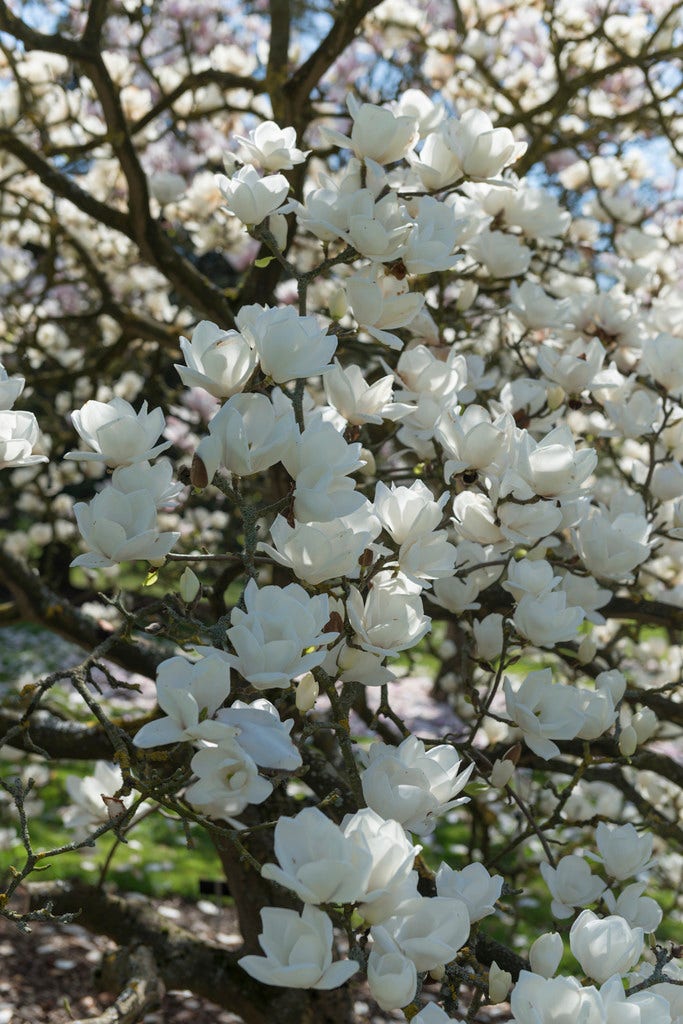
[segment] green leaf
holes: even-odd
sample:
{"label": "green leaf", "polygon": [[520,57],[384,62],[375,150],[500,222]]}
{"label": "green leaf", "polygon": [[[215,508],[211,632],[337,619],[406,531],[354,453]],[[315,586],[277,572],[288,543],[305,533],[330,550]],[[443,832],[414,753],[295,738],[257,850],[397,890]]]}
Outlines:
{"label": "green leaf", "polygon": [[158,578],[158,569],[152,569],[148,574],[144,582],[143,586],[148,587],[153,586],[157,582]]}
{"label": "green leaf", "polygon": [[254,264],[258,268],[264,268],[268,266],[272,262],[275,257],[273,256],[268,256],[261,258],[257,259]]}

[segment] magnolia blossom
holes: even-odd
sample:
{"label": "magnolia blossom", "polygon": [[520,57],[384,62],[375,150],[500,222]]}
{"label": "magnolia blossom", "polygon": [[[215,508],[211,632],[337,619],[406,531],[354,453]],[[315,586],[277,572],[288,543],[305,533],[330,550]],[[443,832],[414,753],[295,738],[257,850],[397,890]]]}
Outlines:
{"label": "magnolia blossom", "polygon": [[410,1003],[415,996],[417,985],[417,970],[414,962],[402,952],[385,928],[377,927],[372,929],[373,942],[367,965],[368,986],[374,999],[383,1010],[397,1009]]}
{"label": "magnolia blossom", "polygon": [[241,332],[254,347],[264,374],[277,383],[284,383],[295,378],[308,377],[322,372],[328,368],[337,345],[337,337],[326,333],[314,316],[299,316],[294,308],[288,306],[273,308],[251,305],[242,308],[235,319]]}
{"label": "magnolia blossom", "polygon": [[228,656],[230,663],[255,689],[288,688],[292,680],[310,669],[321,664],[325,657],[325,651],[317,649],[334,641],[338,633],[323,631],[329,619],[328,595],[310,597],[299,584],[291,584],[286,587],[268,586],[259,589],[255,580],[251,579],[244,591],[245,611],[235,606],[231,614],[231,628],[226,632],[235,653]]}
{"label": "magnolia blossom", "polygon": [[283,723],[275,706],[264,698],[259,698],[249,704],[239,700],[234,700],[230,706],[219,709],[216,715],[217,722],[235,731],[240,746],[259,766],[283,771],[293,771],[302,765],[302,758],[290,735],[294,723],[293,718]]}
{"label": "magnolia blossom", "polygon": [[111,480],[113,487],[124,493],[130,493],[140,490],[147,491],[153,498],[157,509],[165,509],[174,508],[184,488],[182,484],[173,479],[173,464],[165,457],[152,464],[146,461],[136,463],[126,466],[120,466],[114,470]]}
{"label": "magnolia blossom", "polygon": [[605,1009],[608,1024],[618,1024],[622,1021],[633,1021],[633,1024],[671,1024],[674,1009],[671,1001],[652,989],[638,992],[627,997],[621,977],[615,975],[607,980],[600,988],[600,993]]}
{"label": "magnolia blossom", "polygon": [[561,858],[556,868],[545,862],[540,863],[541,874],[552,895],[551,911],[556,918],[561,919],[572,917],[574,907],[584,907],[589,903],[595,902],[605,890],[606,886],[603,880],[591,873],[590,866],[582,857],[573,854]]}
{"label": "magnolia blossom", "polygon": [[367,383],[360,368],[353,364],[345,370],[335,358],[334,368],[326,371],[323,378],[326,397],[329,403],[351,424],[358,425],[365,423],[381,423],[392,402],[393,377],[389,375],[383,377],[371,385]]}
{"label": "magnolia blossom", "polygon": [[276,562],[291,569],[300,580],[312,586],[340,577],[357,574],[360,557],[379,532],[379,525],[374,517],[368,515],[364,507],[355,512],[326,522],[295,523],[292,527],[283,516],[278,515],[270,529],[272,545],[260,541],[258,549],[268,553]]}
{"label": "magnolia blossom", "polygon": [[265,170],[272,171],[289,170],[294,166],[303,163],[309,151],[303,152],[296,147],[296,130],[292,127],[280,128],[274,121],[266,121],[261,123],[249,133],[248,137],[239,136],[235,137],[247,154],[249,159],[261,165]]}
{"label": "magnolia blossom", "polygon": [[365,600],[355,586],[350,588],[346,603],[349,622],[354,631],[357,644],[365,650],[380,655],[396,656],[399,652],[415,646],[429,631],[431,620],[424,613],[421,597],[412,591],[407,581],[399,577],[395,578],[386,573],[380,573],[375,578]]}
{"label": "magnolia blossom", "polygon": [[47,456],[33,454],[33,449],[39,438],[39,428],[34,414],[26,411],[8,410],[0,410],[0,468],[28,466],[47,461]]}
{"label": "magnolia blossom", "polygon": [[345,837],[368,851],[373,860],[365,891],[359,898],[359,911],[369,924],[378,924],[395,912],[406,899],[417,895],[416,883],[417,877],[413,869],[415,858],[422,848],[411,843],[400,824],[393,820],[386,820],[370,808],[364,808],[353,815],[347,815],[342,823]]}
{"label": "magnolia blossom", "polygon": [[663,912],[660,906],[654,899],[642,895],[645,888],[645,883],[634,883],[624,888],[618,898],[609,890],[604,893],[603,898],[610,912],[624,918],[632,928],[640,927],[646,933],[654,933],[659,926],[663,917]]}
{"label": "magnolia blossom", "polygon": [[[146,748],[191,740],[199,737],[210,738],[202,728],[229,696],[231,685],[228,657],[224,652],[214,648],[202,648],[200,661],[193,663],[181,655],[165,660],[159,666],[157,674],[157,702],[166,715],[143,726],[135,735],[134,742],[137,747]],[[222,735],[219,728],[216,738]]]}
{"label": "magnolia blossom", "polygon": [[225,331],[210,321],[201,321],[195,328],[190,339],[180,337],[180,347],[187,365],[174,364],[183,383],[186,387],[202,387],[217,398],[228,398],[244,389],[256,366],[257,360],[256,352],[246,339],[236,330]]}
{"label": "magnolia blossom", "polygon": [[380,481],[375,488],[374,510],[382,526],[389,534],[396,544],[401,545],[409,541],[432,533],[439,525],[443,516],[443,509],[449,496],[446,492],[436,501],[431,491],[422,481],[418,480],[409,487],[392,484],[390,488]]}
{"label": "magnolia blossom", "polygon": [[[413,961],[418,971],[429,971],[437,969],[454,959],[458,951],[467,941],[470,931],[470,922],[466,906],[461,899],[438,896],[429,898],[419,898],[405,907],[402,912],[387,920],[383,926],[402,952]],[[373,927],[371,934],[376,933]]]}
{"label": "magnolia blossom", "polygon": [[366,499],[355,488],[355,481],[349,476],[364,464],[360,455],[361,443],[349,444],[338,430],[330,423],[311,419],[302,433],[290,437],[282,456],[284,466],[295,481],[294,502],[294,514],[297,520],[304,522],[324,522],[351,515],[367,505]]}
{"label": "magnolia blossom", "polygon": [[379,742],[372,743],[368,755],[368,764],[362,776],[363,793],[368,806],[385,818],[392,818],[401,823],[406,830],[422,835],[430,835],[436,824],[436,817],[467,801],[467,797],[458,797],[466,785],[473,770],[473,763],[461,772],[461,761],[454,747],[440,744],[426,751],[424,744],[411,735],[395,749]]}
{"label": "magnolia blossom", "polygon": [[264,984],[293,988],[333,989],[343,984],[360,968],[356,961],[349,960],[332,963],[333,926],[329,917],[316,907],[307,904],[301,913],[283,908],[263,908],[260,913],[264,928],[258,939],[266,956],[248,955],[237,961],[247,973]]}
{"label": "magnolia blossom", "polygon": [[444,465],[444,479],[449,480],[453,474],[460,473],[467,469],[481,470],[490,465],[500,454],[506,442],[506,435],[502,425],[492,423],[490,415],[482,406],[470,405],[462,412],[451,409],[446,412],[439,421],[435,435],[448,457]]}
{"label": "magnolia blossom", "polygon": [[602,822],[596,828],[595,838],[598,849],[609,876],[620,881],[635,875],[649,866],[653,844],[653,836],[649,833],[638,834],[634,825],[630,823],[620,826],[609,826]]}
{"label": "magnolia blossom", "polygon": [[648,339],[643,343],[642,363],[647,372],[660,384],[671,393],[676,395],[680,393],[683,388],[683,337],[663,332],[654,337]]}
{"label": "magnolia blossom", "polygon": [[600,919],[591,910],[584,910],[575,921],[570,931],[570,947],[573,955],[579,962],[584,973],[600,983],[604,982],[615,974],[625,975],[637,962],[643,952],[644,934],[642,928],[631,928],[621,916],[610,916]]}
{"label": "magnolia blossom", "polygon": [[78,434],[94,451],[74,451],[66,454],[65,459],[103,462],[109,466],[123,466],[152,459],[171,445],[170,441],[154,445],[165,425],[164,415],[160,407],[148,412],[147,401],[143,402],[140,410],[136,413],[131,404],[123,399],[116,397],[106,403],[90,400],[79,410],[73,412],[71,417]]}
{"label": "magnolia blossom", "polygon": [[142,559],[150,561],[163,560],[173,547],[180,536],[178,532],[159,532],[157,528],[157,511],[154,499],[148,491],[140,490],[129,493],[121,492],[113,486],[107,486],[88,503],[77,503],[73,509],[80,532],[90,551],[75,558],[70,565],[88,568],[106,568],[121,562]]}
{"label": "magnolia blossom", "polygon": [[510,1001],[514,1021],[518,1024],[527,1024],[531,1021],[538,1024],[605,1024],[605,1010],[599,993],[595,987],[583,987],[575,977],[562,977],[547,979],[523,970],[512,992]]}
{"label": "magnolia blossom", "polygon": [[402,158],[418,139],[416,120],[413,116],[397,116],[387,109],[370,103],[361,103],[350,93],[347,97],[347,105],[353,121],[353,125],[350,138],[326,126],[322,129],[330,142],[339,146],[351,148],[359,158],[373,160],[380,164],[392,163]]}
{"label": "magnolia blossom", "polygon": [[500,875],[491,876],[482,863],[474,862],[459,871],[450,867],[445,863],[441,864],[436,875],[436,886],[438,895],[456,898],[464,902],[468,911],[470,922],[474,923],[495,912],[495,904],[501,894],[504,879]]}
{"label": "magnolia blossom", "polygon": [[253,166],[247,165],[238,170],[231,178],[221,175],[216,175],[216,183],[225,200],[227,210],[246,225],[258,225],[282,205],[289,191],[289,183],[283,174],[274,174],[261,177]]}
{"label": "magnolia blossom", "polygon": [[604,509],[593,509],[590,515],[580,522],[574,534],[574,541],[578,554],[592,575],[606,579],[629,581],[633,579],[633,570],[647,558],[652,544],[648,541],[651,525],[643,515],[632,513],[623,513],[611,518]]}
{"label": "magnolia blossom", "polygon": [[529,961],[533,972],[547,979],[553,977],[558,968],[564,952],[562,937],[558,932],[541,934],[532,944],[529,950]]}
{"label": "magnolia blossom", "polygon": [[[112,820],[112,806],[120,813],[127,811],[136,797],[135,793],[114,797],[124,784],[120,768],[102,761],[97,761],[93,775],[83,777],[79,775],[67,775],[65,782],[70,804],[62,813],[64,824],[74,835],[75,840],[81,839]],[[135,815],[139,815],[149,806],[145,804],[138,808]]]}
{"label": "magnolia blossom", "polygon": [[526,594],[519,601],[513,617],[515,627],[519,633],[533,644],[542,647],[553,647],[559,643],[574,640],[584,619],[584,610],[579,607],[567,607],[567,598],[565,592],[553,592],[539,595]]}
{"label": "magnolia blossom", "polygon": [[265,864],[261,871],[262,877],[275,881],[296,893],[303,902],[311,904],[330,903],[351,903],[360,899],[367,889],[373,865],[373,855],[369,844],[354,841],[317,808],[309,807],[301,811],[293,818],[281,817],[276,825],[274,835],[274,849],[279,865]]}
{"label": "magnolia blossom", "polygon": [[526,273],[529,268],[532,254],[530,249],[519,241],[517,237],[498,231],[482,231],[477,237],[475,241],[468,244],[467,249],[471,256],[484,266],[490,275],[495,278],[505,278],[519,276]]}
{"label": "magnolia blossom", "polygon": [[523,733],[524,741],[534,753],[546,760],[559,754],[559,749],[553,740],[572,739],[577,735],[584,723],[585,717],[580,709],[576,692],[572,687],[552,683],[552,670],[544,669],[530,673],[517,690],[513,691],[510,679],[506,676],[503,685],[508,715]]}
{"label": "magnolia blossom", "polygon": [[203,813],[210,817],[224,819],[241,813],[250,804],[260,804],[270,796],[273,788],[272,783],[258,774],[257,765],[236,739],[231,736],[221,739],[216,746],[203,747],[192,757],[191,768],[198,779],[185,790],[185,798]]}
{"label": "magnolia blossom", "polygon": [[266,470],[282,459],[286,449],[296,432],[296,425],[291,408],[276,409],[268,397],[254,393],[233,395],[222,407],[209,423],[209,434],[198,444],[196,456],[203,464],[208,482],[212,479],[219,467],[223,466],[237,476],[245,477]]}
{"label": "magnolia blossom", "polygon": [[1,362],[0,364],[0,411],[4,411],[11,410],[16,400],[21,394],[25,385],[25,378],[18,375],[9,376]]}

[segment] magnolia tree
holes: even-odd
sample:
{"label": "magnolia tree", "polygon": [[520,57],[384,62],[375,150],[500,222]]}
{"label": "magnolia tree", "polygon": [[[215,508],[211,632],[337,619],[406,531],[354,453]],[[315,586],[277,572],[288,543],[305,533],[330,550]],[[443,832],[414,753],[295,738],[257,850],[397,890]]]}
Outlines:
{"label": "magnolia tree", "polygon": [[[14,852],[0,911],[22,929],[35,920],[71,920],[142,948],[128,962],[148,982],[124,989],[126,1020],[142,1019],[162,984],[194,989],[251,1023],[352,1022],[359,993],[379,1019],[471,1020],[502,1001],[519,1024],[683,1021],[683,972],[671,937],[681,883],[681,630],[683,626],[683,393],[681,28],[679,6],[652,2],[460,3],[351,0],[311,10],[275,0],[245,9],[230,0],[98,0],[37,5],[0,2],[3,80],[0,86],[2,341],[0,444],[5,497],[0,565],[5,623],[27,618],[87,649],[84,661],[6,688],[0,715],[6,754],[3,845]],[[109,889],[32,873],[62,853],[134,838],[141,817],[161,814],[181,844],[200,828],[213,840],[239,919],[244,949],[232,956]],[[69,842],[48,850],[33,844],[31,819],[45,767],[61,758],[92,763],[63,793]],[[520,929],[532,893],[544,924]],[[157,686],[147,707],[130,696],[145,680]],[[433,839],[455,823],[466,843]]]}

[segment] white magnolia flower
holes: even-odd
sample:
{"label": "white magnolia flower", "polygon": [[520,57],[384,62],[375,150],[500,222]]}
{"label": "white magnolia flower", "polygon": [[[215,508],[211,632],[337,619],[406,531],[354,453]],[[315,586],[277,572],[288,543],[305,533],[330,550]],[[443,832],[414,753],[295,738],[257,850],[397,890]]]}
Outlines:
{"label": "white magnolia flower", "polygon": [[414,962],[402,952],[397,944],[383,927],[374,927],[372,931],[373,942],[368,960],[367,969],[368,986],[373,997],[383,1011],[395,1009],[408,1005],[415,996],[417,985],[417,970]]}
{"label": "white magnolia flower", "polygon": [[337,345],[336,336],[326,333],[315,316],[299,316],[292,306],[273,308],[252,305],[242,307],[236,318],[236,323],[240,331],[255,350],[264,373],[277,383],[283,383],[296,378],[307,377],[321,373],[328,369]]}
{"label": "white magnolia flower", "polygon": [[569,320],[570,303],[568,299],[556,300],[550,297],[539,284],[529,281],[525,281],[520,284],[512,282],[510,288],[511,301],[510,309],[524,326],[532,330],[542,328],[556,328],[566,326]]}
{"label": "white magnolia flower", "polygon": [[159,532],[157,528],[157,511],[154,499],[148,491],[140,490],[125,494],[109,484],[88,503],[77,503],[74,507],[74,512],[80,532],[90,551],[75,558],[70,565],[88,568],[106,568],[121,562],[142,559],[150,561],[163,560],[175,544],[181,534],[174,532]]}
{"label": "white magnolia flower", "polygon": [[[65,784],[71,804],[62,811],[62,817],[66,828],[73,832],[75,839],[81,839],[112,820],[111,806],[122,812],[128,809],[137,796],[134,792],[124,796],[116,797],[113,804],[114,795],[123,787],[123,779],[120,768],[102,761],[97,761],[93,775],[86,776],[66,775]],[[141,805],[136,812],[137,817],[148,808],[148,804]]]}
{"label": "white magnolia flower", "polygon": [[392,401],[393,376],[389,375],[383,377],[370,386],[367,382],[359,366],[353,364],[344,369],[336,358],[333,367],[324,373],[323,380],[327,400],[350,424],[357,425],[368,423],[381,424],[385,411],[391,407]]}
{"label": "white magnolia flower", "polygon": [[529,951],[529,961],[533,972],[547,979],[553,977],[558,968],[564,952],[564,946],[561,935],[557,932],[545,933],[538,937],[532,944]]}
{"label": "white magnolia flower", "polygon": [[479,405],[470,405],[462,412],[452,408],[446,411],[439,421],[434,435],[443,448],[447,458],[444,464],[444,479],[448,481],[455,474],[461,473],[467,469],[481,470],[491,465],[501,453],[506,443],[506,434],[502,425],[492,423],[488,411]]}
{"label": "white magnolia flower", "polygon": [[228,707],[219,709],[216,715],[217,722],[235,730],[239,744],[259,766],[283,771],[293,771],[302,765],[301,756],[290,736],[294,723],[293,719],[283,722],[273,704],[264,698],[258,698],[249,704],[237,699]]}
{"label": "white magnolia flower", "polygon": [[607,980],[600,988],[600,994],[605,1008],[607,1024],[620,1024],[625,1021],[634,1024],[671,1024],[673,1007],[669,999],[653,990],[643,990],[627,997],[621,977],[615,975]]}
{"label": "white magnolia flower", "polygon": [[202,387],[217,398],[228,398],[244,389],[256,366],[257,356],[252,346],[237,330],[226,331],[209,321],[201,321],[194,329],[190,341],[185,337],[180,337],[180,347],[187,365],[174,364],[185,387]]}
{"label": "white magnolia flower", "polygon": [[368,923],[377,924],[389,917],[408,896],[416,896],[416,876],[413,870],[415,858],[422,848],[411,843],[401,825],[396,820],[386,820],[370,808],[364,808],[353,815],[347,815],[341,824],[346,838],[369,852],[372,864],[365,891],[359,897],[359,911]]}
{"label": "white magnolia flower", "polygon": [[364,507],[355,512],[326,522],[295,523],[292,527],[283,516],[278,515],[270,529],[273,546],[262,541],[257,548],[266,552],[277,562],[291,569],[300,580],[312,586],[340,577],[357,575],[359,558],[379,533],[379,523]]}
{"label": "white magnolia flower", "polygon": [[264,121],[249,133],[248,137],[234,136],[248,155],[248,159],[261,165],[265,170],[272,171],[287,170],[303,162],[310,151],[303,152],[296,147],[296,130],[292,127],[280,128],[274,121]]}
{"label": "white magnolia flower", "polygon": [[6,410],[0,410],[0,468],[18,468],[48,461],[46,456],[33,454],[33,449],[39,438],[39,430],[37,421],[34,414],[28,411]]}
{"label": "white magnolia flower", "polygon": [[475,240],[467,245],[467,249],[471,256],[486,268],[489,274],[495,278],[517,277],[526,273],[530,265],[532,254],[531,250],[520,242],[517,237],[500,231],[492,231],[484,230],[477,236]]}
{"label": "white magnolia flower", "polygon": [[341,147],[351,148],[359,159],[368,159],[382,165],[402,159],[418,139],[416,118],[411,116],[397,116],[388,109],[369,103],[361,103],[350,93],[347,97],[347,103],[353,122],[350,138],[325,126],[323,132],[330,142]]}
{"label": "white magnolia flower", "polygon": [[607,873],[612,878],[621,881],[634,876],[649,867],[653,844],[652,834],[645,832],[640,836],[631,822],[621,826],[609,826],[602,822],[597,827],[595,835],[596,843]]}
{"label": "white magnolia flower", "polygon": [[326,652],[318,648],[335,640],[338,633],[323,631],[329,619],[328,595],[309,596],[299,584],[291,584],[286,587],[266,586],[259,589],[252,578],[244,591],[245,610],[235,607],[231,614],[231,628],[226,632],[235,653],[229,656],[230,663],[255,689],[288,688],[293,679],[323,662]]}
{"label": "white magnolia flower", "polygon": [[15,401],[21,394],[25,385],[25,378],[18,375],[9,376],[1,362],[0,364],[0,411],[4,411],[11,410]]}
{"label": "white magnolia flower", "polygon": [[258,938],[266,956],[248,955],[237,961],[243,969],[256,980],[266,984],[290,988],[332,989],[344,984],[360,967],[353,959],[332,963],[333,928],[330,918],[316,907],[307,904],[301,913],[283,908],[264,908],[260,911],[264,929]]}
{"label": "white magnolia flower", "polygon": [[223,819],[241,814],[249,804],[260,804],[270,796],[273,788],[272,783],[259,775],[257,765],[235,738],[227,737],[214,746],[203,747],[192,757],[191,768],[198,779],[185,790],[185,797],[191,804],[209,817]]}
{"label": "white magnolia flower", "polygon": [[589,864],[580,856],[572,854],[561,858],[555,868],[543,861],[540,865],[541,874],[552,896],[551,910],[555,918],[562,919],[573,916],[573,907],[583,907],[598,900],[607,886],[601,878],[592,874]]}
{"label": "white magnolia flower", "polygon": [[417,480],[410,487],[392,484],[390,488],[380,481],[376,487],[374,502],[374,510],[382,526],[389,534],[394,542],[399,545],[423,536],[431,534],[439,525],[443,517],[443,509],[449,497],[447,491],[436,501],[431,491],[422,481]]}
{"label": "white magnolia flower", "polygon": [[411,959],[419,972],[435,970],[454,959],[458,951],[467,941],[470,931],[470,921],[466,906],[461,899],[438,896],[427,898],[419,898],[409,904],[397,915],[387,920],[382,927],[386,930],[404,955]]}
{"label": "white magnolia flower", "polygon": [[467,784],[473,769],[473,764],[462,770],[459,756],[452,746],[440,745],[427,750],[422,742],[412,735],[395,748],[376,741],[371,745],[368,756],[369,762],[362,776],[363,793],[368,806],[385,818],[393,818],[407,830],[422,835],[428,835],[433,831],[438,816],[465,802],[468,798],[458,796]]}
{"label": "white magnolia flower", "polygon": [[583,609],[579,607],[567,607],[566,593],[558,591],[539,595],[526,594],[519,600],[513,616],[513,622],[519,634],[538,647],[552,647],[560,643],[576,639],[580,627],[585,617]]}
{"label": "white magnolia flower", "polygon": [[559,754],[559,749],[553,740],[574,739],[586,721],[576,692],[572,687],[553,683],[551,668],[531,672],[515,692],[512,688],[511,680],[505,676],[504,690],[508,715],[521,731],[525,742],[534,753],[546,760]]}
{"label": "white magnolia flower", "polygon": [[649,537],[651,525],[643,515],[625,512],[612,518],[602,509],[593,509],[590,515],[582,519],[573,535],[576,549],[584,564],[591,574],[597,577],[622,581],[633,580],[633,570],[647,558],[651,548]]}
{"label": "white magnolia flower", "polygon": [[583,987],[575,977],[562,977],[547,979],[526,971],[521,971],[510,1000],[514,1021],[518,1024],[578,1024],[605,1024],[605,1010],[599,993],[594,986]]}
{"label": "white magnolia flower", "polygon": [[482,863],[474,862],[459,871],[451,868],[445,862],[440,865],[436,875],[437,895],[460,899],[465,903],[468,911],[470,922],[474,923],[495,912],[495,904],[501,894],[503,883],[503,876],[491,876]]}
{"label": "white magnolia flower", "polygon": [[663,332],[653,338],[649,338],[644,342],[641,361],[644,369],[661,385],[676,396],[683,388],[683,337]]}
{"label": "white magnolia flower", "polygon": [[149,460],[168,448],[172,442],[154,443],[165,426],[165,418],[160,407],[148,412],[147,401],[143,402],[141,409],[136,413],[131,404],[123,399],[116,397],[106,403],[90,400],[79,410],[73,412],[71,416],[74,426],[81,437],[94,451],[74,451],[66,454],[65,459],[103,462],[110,466],[123,466]]}
{"label": "white magnolia flower", "polygon": [[312,417],[302,433],[291,436],[282,455],[283,465],[295,482],[294,499],[294,517],[301,522],[325,522],[352,515],[368,505],[363,495],[355,490],[355,481],[348,475],[359,469],[364,463],[360,455],[361,443],[347,443],[344,437],[331,423]]}
{"label": "white magnolia flower", "polygon": [[265,864],[260,871],[263,877],[276,882],[296,893],[303,902],[311,904],[332,903],[355,903],[366,893],[373,865],[373,855],[369,845],[347,837],[341,829],[316,807],[308,807],[293,817],[281,817],[275,827],[274,838],[275,855],[279,865]]}
{"label": "white magnolia flower", "polygon": [[169,459],[164,457],[152,465],[147,461],[139,462],[126,466],[120,466],[114,470],[111,480],[113,487],[124,493],[130,493],[140,490],[147,491],[152,497],[158,510],[174,508],[183,489],[183,485],[173,479],[173,466]]}
{"label": "white magnolia flower", "polygon": [[[201,648],[202,657],[194,663],[181,655],[163,661],[157,669],[157,702],[166,715],[148,723],[139,730],[134,738],[134,744],[139,747],[146,748],[177,742],[191,741],[202,736],[208,738],[201,728],[207,719],[211,719],[229,696],[231,684],[228,656],[217,648]],[[222,730],[229,735],[231,730]]]}
{"label": "white magnolia flower", "polygon": [[642,895],[645,888],[645,883],[633,883],[625,888],[616,900],[613,892],[607,890],[602,897],[611,913],[623,917],[632,928],[640,927],[647,934],[655,932],[663,919],[663,910],[654,899]]}
{"label": "white magnolia flower", "polygon": [[580,964],[584,973],[600,983],[604,982],[615,974],[624,975],[638,962],[643,951],[644,935],[642,928],[632,929],[622,916],[612,916],[598,918],[591,910],[584,910],[575,921],[570,931],[570,946],[572,953]]}
{"label": "white magnolia flower", "polygon": [[197,448],[196,456],[204,465],[207,478],[210,482],[220,466],[237,476],[244,477],[262,472],[281,460],[285,451],[297,432],[296,423],[291,408],[276,409],[270,399],[263,394],[247,393],[234,395],[225,403],[209,423],[209,434],[201,440]]}
{"label": "white magnolia flower", "polygon": [[410,587],[407,580],[384,573],[378,573],[364,601],[357,587],[351,587],[346,602],[348,620],[354,631],[357,644],[366,651],[381,655],[396,656],[399,652],[415,646],[430,629],[431,619],[425,615],[421,598]]}
{"label": "white magnolia flower", "polygon": [[216,176],[216,183],[225,201],[227,210],[246,225],[258,225],[282,205],[289,191],[289,183],[284,175],[276,174],[260,177],[254,166],[246,165],[238,170],[231,178],[221,175]]}

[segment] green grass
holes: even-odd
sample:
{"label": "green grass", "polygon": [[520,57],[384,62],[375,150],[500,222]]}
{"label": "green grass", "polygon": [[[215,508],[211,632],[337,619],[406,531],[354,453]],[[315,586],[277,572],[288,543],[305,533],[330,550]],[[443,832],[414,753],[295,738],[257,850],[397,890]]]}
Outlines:
{"label": "green grass", "polygon": [[[97,881],[108,854],[116,847],[107,871],[107,879],[114,882],[122,889],[162,898],[181,896],[191,899],[199,898],[199,879],[221,880],[222,876],[221,866],[212,844],[203,829],[194,826],[190,831],[191,847],[187,846],[187,838],[180,822],[156,811],[135,825],[127,834],[128,843],[118,843],[112,834],[103,835],[94,847],[86,847],[82,851],[61,854],[41,865],[40,880],[48,881],[75,877],[90,882]],[[58,809],[68,802],[65,781],[68,774],[87,775],[87,767],[80,763],[63,763],[51,771],[49,781],[34,793],[45,805],[42,813],[31,817],[30,833],[34,851],[48,851],[73,841],[73,835],[65,828]],[[19,869],[23,866],[25,856],[22,844],[0,851],[0,876],[4,876],[11,865]]]}

